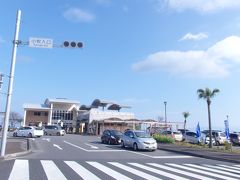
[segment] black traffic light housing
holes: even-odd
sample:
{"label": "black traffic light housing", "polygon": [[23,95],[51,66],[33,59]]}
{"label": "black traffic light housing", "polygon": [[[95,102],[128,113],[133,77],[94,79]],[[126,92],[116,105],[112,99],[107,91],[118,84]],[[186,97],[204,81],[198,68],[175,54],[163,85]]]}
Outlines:
{"label": "black traffic light housing", "polygon": [[68,41],[64,41],[63,46],[67,48],[82,48],[83,47],[83,43],[82,42]]}

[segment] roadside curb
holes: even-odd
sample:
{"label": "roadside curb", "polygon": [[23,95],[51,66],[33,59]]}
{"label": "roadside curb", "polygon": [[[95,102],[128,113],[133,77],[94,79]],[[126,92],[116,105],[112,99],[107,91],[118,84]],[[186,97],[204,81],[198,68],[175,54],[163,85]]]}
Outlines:
{"label": "roadside curb", "polygon": [[219,157],[208,155],[194,153],[192,152],[182,151],[166,148],[158,147],[159,150],[162,150],[171,152],[178,153],[180,154],[193,156],[203,158],[215,160],[227,162],[240,164],[240,160],[229,159],[225,158]]}
{"label": "roadside curb", "polygon": [[19,156],[27,155],[28,154],[32,152],[31,148],[30,141],[29,139],[25,139],[27,140],[27,150],[20,152],[9,154],[4,155],[6,156],[0,156],[0,160],[7,160],[15,158]]}

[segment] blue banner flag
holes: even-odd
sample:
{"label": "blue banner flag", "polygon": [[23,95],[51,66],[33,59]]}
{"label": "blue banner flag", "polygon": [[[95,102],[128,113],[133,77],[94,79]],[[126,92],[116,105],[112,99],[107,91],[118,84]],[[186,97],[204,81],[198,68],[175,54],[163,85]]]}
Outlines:
{"label": "blue banner flag", "polygon": [[201,132],[199,122],[198,123],[196,129],[196,134],[198,139],[200,139],[201,135]]}
{"label": "blue banner flag", "polygon": [[229,124],[228,120],[224,120],[225,128],[225,132],[227,140],[229,140],[230,139],[229,134]]}

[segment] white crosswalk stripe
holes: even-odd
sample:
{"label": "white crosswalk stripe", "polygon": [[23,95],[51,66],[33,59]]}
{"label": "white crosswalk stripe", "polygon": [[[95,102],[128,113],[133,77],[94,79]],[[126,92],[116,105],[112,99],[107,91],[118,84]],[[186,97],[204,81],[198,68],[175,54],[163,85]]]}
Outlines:
{"label": "white crosswalk stripe", "polygon": [[178,180],[187,180],[189,179],[185,178],[175,175],[174,174],[165,172],[151,167],[146,166],[141,164],[135,163],[128,163],[130,164],[137,167],[147,170],[151,172],[156,173],[163,176],[173,179]]}
{"label": "white crosswalk stripe", "polygon": [[[52,180],[80,179],[87,180],[115,179],[118,180],[126,180],[139,179],[135,177],[140,177],[144,179],[151,180],[171,179],[180,180],[198,179],[211,180],[218,179],[235,180],[240,179],[240,171],[238,165],[229,165],[219,164],[215,165],[205,164],[184,164],[166,163],[162,164],[154,163],[145,163],[127,162],[123,163],[115,162],[102,162],[88,161],[84,162],[68,161],[39,160],[23,160],[17,159],[14,163],[11,171],[9,176],[9,180],[28,180],[33,178],[36,179],[36,176],[34,176],[34,172],[29,172],[31,168],[32,162],[29,165],[29,161],[37,161],[38,164],[42,166],[42,168],[36,170],[41,174],[46,175],[47,179]],[[64,171],[63,173],[61,169]]]}
{"label": "white crosswalk stripe", "polygon": [[[240,170],[236,170],[225,167],[221,167],[210,165],[204,164],[204,166],[213,168],[221,170],[223,170],[231,172],[240,174]],[[224,172],[223,172],[224,174],[226,173]]]}
{"label": "white crosswalk stripe", "polygon": [[220,175],[216,173],[209,172],[205,170],[205,171],[198,169],[190,167],[182,166],[184,165],[179,165],[175,164],[167,163],[169,165],[175,167],[181,168],[187,170],[188,170],[199,173],[215,177],[223,179],[232,180],[237,180],[237,179],[221,175]]}
{"label": "white crosswalk stripe", "polygon": [[223,170],[219,170],[213,169],[209,167],[204,167],[199,165],[189,164],[184,164],[191,167],[193,167],[198,168],[204,170],[213,172],[226,175],[235,177],[240,178],[240,175],[237,175],[232,173],[226,172],[221,171]]}
{"label": "white crosswalk stripe", "polygon": [[188,172],[174,168],[163,165],[158,164],[154,163],[148,163],[148,164],[153,166],[159,168],[170,171],[180,174],[182,174],[193,178],[200,179],[209,180],[213,180],[215,179],[209,178],[205,176],[200,175],[189,172]]}
{"label": "white crosswalk stripe", "polygon": [[161,180],[161,179],[156,177],[143,172],[138,170],[125,165],[121,164],[117,162],[108,162],[111,164],[117,167],[129,172],[144,178],[150,180]]}
{"label": "white crosswalk stripe", "polygon": [[25,180],[29,180],[29,165],[27,160],[16,160],[14,163],[14,164],[13,168],[9,177],[9,180],[21,180],[19,179]]}
{"label": "white crosswalk stripe", "polygon": [[81,177],[85,180],[100,180],[100,178],[99,178],[95,175],[79,164],[73,161],[65,161],[66,164],[70,167]]}
{"label": "white crosswalk stripe", "polygon": [[53,161],[47,160],[41,160],[41,163],[47,176],[48,180],[66,180],[66,178],[58,168]]}
{"label": "white crosswalk stripe", "polygon": [[240,166],[239,168],[237,167],[225,165],[217,164],[219,166],[228,168],[232,169],[239,170],[240,173]]}
{"label": "white crosswalk stripe", "polygon": [[131,180],[131,178],[128,178],[128,177],[121,174],[116,171],[113,170],[97,162],[86,162],[89,164],[102,171],[110,176],[112,176],[114,178],[118,180]]}

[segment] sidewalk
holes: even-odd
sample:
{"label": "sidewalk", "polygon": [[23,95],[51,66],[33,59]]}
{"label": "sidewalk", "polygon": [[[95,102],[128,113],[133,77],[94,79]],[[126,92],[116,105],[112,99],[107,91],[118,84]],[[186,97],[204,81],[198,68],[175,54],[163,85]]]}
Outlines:
{"label": "sidewalk", "polygon": [[158,145],[158,149],[168,151],[186,155],[194,156],[204,158],[216,160],[229,162],[234,163],[239,163],[240,165],[240,153],[222,152],[220,152],[216,150],[212,150],[200,148],[186,147],[174,144],[169,144],[159,143]]}
{"label": "sidewalk", "polygon": [[5,155],[4,157],[0,157],[0,159],[3,159],[15,157],[17,156],[26,154],[30,152],[28,139],[22,138],[9,138],[8,137],[5,151]]}

